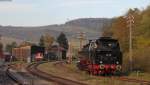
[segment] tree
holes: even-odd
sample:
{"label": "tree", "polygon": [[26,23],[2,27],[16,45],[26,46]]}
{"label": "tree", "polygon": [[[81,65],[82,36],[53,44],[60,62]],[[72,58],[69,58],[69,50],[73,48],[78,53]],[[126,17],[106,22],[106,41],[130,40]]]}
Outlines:
{"label": "tree", "polygon": [[113,37],[119,40],[119,43],[122,45],[120,45],[122,49],[123,52],[127,52],[129,47],[128,42],[129,38],[128,40],[129,34],[129,28],[127,28],[126,20],[121,16],[121,17],[116,18],[112,24],[112,26],[108,31],[109,33],[109,30],[112,36]]}
{"label": "tree", "polygon": [[57,36],[57,41],[61,47],[65,48],[64,49],[62,53],[63,53],[62,56],[63,59],[66,59],[66,55],[69,45],[68,46],[68,41],[65,34],[64,34],[62,31],[58,37]]}
{"label": "tree", "polygon": [[[142,11],[136,8],[135,9],[131,9],[124,15],[128,15],[130,14],[134,16],[134,23],[132,27],[132,36],[133,44],[132,42],[133,48],[133,68],[136,69],[140,68],[141,69],[144,71],[146,71],[150,72],[150,69],[147,67],[150,67],[150,63],[147,61],[150,61],[149,53],[150,49],[150,23],[149,25],[150,19],[150,5],[148,8]],[[128,60],[129,53],[128,55],[129,49],[129,28],[126,27],[127,24],[125,19],[122,17],[118,17],[113,21],[112,25],[109,30],[105,30],[104,34],[102,35],[111,35],[119,40],[124,56],[123,61],[125,66],[128,67],[130,66],[127,64],[129,59]]]}
{"label": "tree", "polygon": [[54,41],[54,36],[53,38],[50,34],[46,34],[44,37],[44,46],[47,48],[49,48],[52,44]]}
{"label": "tree", "polygon": [[10,43],[12,44],[7,44],[5,48],[6,52],[7,52],[11,53],[13,48],[17,47],[17,43],[15,42]]}
{"label": "tree", "polygon": [[44,38],[43,34],[40,38],[39,45],[40,46],[44,47]]}
{"label": "tree", "polygon": [[45,47],[46,50],[48,51],[50,47],[54,41],[54,37],[53,37],[49,34],[44,34],[46,35],[42,35],[39,42],[39,45]]}

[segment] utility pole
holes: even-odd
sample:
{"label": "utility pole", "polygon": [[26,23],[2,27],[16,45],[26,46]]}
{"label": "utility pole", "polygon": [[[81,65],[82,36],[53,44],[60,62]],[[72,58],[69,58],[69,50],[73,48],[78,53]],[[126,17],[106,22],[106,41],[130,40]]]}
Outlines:
{"label": "utility pole", "polygon": [[133,44],[132,37],[132,28],[134,24],[134,16],[131,14],[129,14],[129,15],[125,17],[127,21],[127,26],[129,29],[129,59],[130,67],[130,71],[134,70],[133,69],[133,57],[132,59],[133,55],[133,51],[132,48],[133,50],[132,46],[133,48],[132,42]]}
{"label": "utility pole", "polygon": [[85,32],[78,32],[77,35],[77,40],[78,38],[80,42],[80,46],[79,51],[81,51],[83,43],[83,42],[86,38],[85,39],[86,35]]}

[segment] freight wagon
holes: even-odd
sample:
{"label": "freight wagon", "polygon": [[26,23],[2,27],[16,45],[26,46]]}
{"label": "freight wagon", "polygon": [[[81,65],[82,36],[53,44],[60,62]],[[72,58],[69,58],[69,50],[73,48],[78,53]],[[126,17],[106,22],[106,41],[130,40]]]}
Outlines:
{"label": "freight wagon", "polygon": [[30,63],[30,62],[43,60],[44,57],[42,56],[44,56],[45,48],[40,46],[25,46],[23,47],[13,48],[12,52],[12,56],[14,56],[18,59],[16,60],[24,61]]}

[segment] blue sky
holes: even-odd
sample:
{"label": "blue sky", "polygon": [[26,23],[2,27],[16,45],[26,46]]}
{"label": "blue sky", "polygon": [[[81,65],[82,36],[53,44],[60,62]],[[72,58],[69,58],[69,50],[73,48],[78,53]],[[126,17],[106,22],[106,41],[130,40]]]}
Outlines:
{"label": "blue sky", "polygon": [[122,15],[126,13],[129,8],[134,8],[136,7],[140,9],[143,9],[150,5],[150,0],[11,0],[13,1],[9,2],[0,1],[0,24],[2,25],[6,25],[25,26],[37,26],[55,24],[62,24],[69,20],[80,18],[103,18],[101,17],[111,18],[113,17]]}

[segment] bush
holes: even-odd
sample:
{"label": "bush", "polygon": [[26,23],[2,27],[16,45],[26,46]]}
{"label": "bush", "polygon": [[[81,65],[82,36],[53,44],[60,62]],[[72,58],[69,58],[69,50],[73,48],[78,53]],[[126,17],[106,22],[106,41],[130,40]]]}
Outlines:
{"label": "bush", "polygon": [[[139,70],[143,71],[148,72],[150,73],[150,47],[146,47],[148,48],[144,48],[133,50],[133,70]],[[128,71],[129,69],[130,64],[129,63],[129,54],[125,54],[124,56],[123,63],[123,71]]]}

